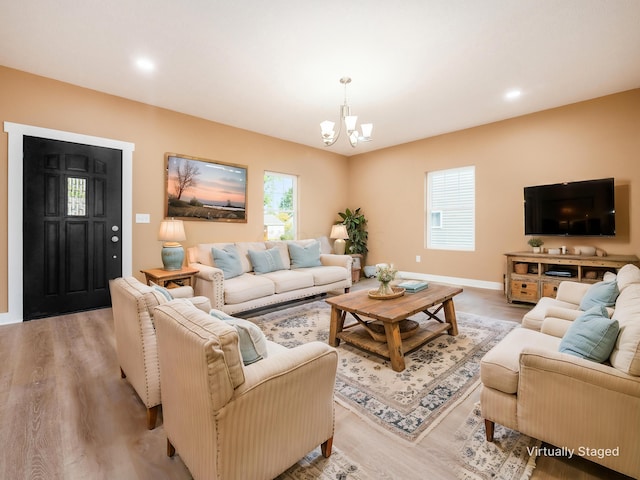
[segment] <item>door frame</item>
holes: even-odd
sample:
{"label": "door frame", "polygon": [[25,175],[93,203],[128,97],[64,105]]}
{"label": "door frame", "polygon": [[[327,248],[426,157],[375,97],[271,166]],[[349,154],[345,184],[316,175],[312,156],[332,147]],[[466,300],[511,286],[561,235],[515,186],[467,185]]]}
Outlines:
{"label": "door frame", "polygon": [[7,278],[8,312],[0,314],[0,325],[23,322],[23,136],[30,136],[122,150],[122,227],[121,231],[122,247],[122,276],[131,276],[132,270],[132,166],[135,144],[116,140],[8,122],[4,122],[4,130],[8,135],[8,202],[7,235],[8,239]]}

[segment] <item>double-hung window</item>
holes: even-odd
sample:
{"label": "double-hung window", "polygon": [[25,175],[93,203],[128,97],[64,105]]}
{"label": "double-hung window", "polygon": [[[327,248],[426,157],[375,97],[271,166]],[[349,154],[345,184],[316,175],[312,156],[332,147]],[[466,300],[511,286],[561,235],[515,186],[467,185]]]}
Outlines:
{"label": "double-hung window", "polygon": [[264,192],[263,201],[264,211],[263,215],[264,219],[264,240],[289,240],[296,239],[297,211],[297,177],[292,175],[270,172],[265,172],[264,177]]}
{"label": "double-hung window", "polygon": [[473,251],[475,247],[475,166],[464,167],[430,172],[426,174],[426,230],[427,248],[468,251]]}

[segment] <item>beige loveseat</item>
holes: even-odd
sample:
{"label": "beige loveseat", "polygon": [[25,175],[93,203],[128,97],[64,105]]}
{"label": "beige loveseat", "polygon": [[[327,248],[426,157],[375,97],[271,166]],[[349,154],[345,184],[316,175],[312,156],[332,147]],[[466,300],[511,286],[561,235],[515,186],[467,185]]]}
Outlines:
{"label": "beige loveseat", "polygon": [[[153,322],[153,313],[156,306],[169,301],[165,290],[145,285],[132,276],[110,280],[109,284],[112,304],[116,345],[116,351],[122,378],[126,378],[133,387],[147,409],[147,427],[152,430],[156,425],[158,409],[161,402],[160,378],[156,334]],[[200,309],[207,312],[211,309],[210,301],[204,297],[193,297],[193,288],[186,286],[170,290],[169,296],[186,298]]]}
{"label": "beige loveseat", "polygon": [[541,440],[572,454],[582,456],[617,471],[636,478],[640,477],[640,270],[634,265],[625,265],[614,278],[619,294],[612,308],[607,311],[596,305],[601,311],[600,319],[611,324],[604,313],[618,322],[619,330],[613,330],[610,356],[601,363],[569,353],[560,353],[560,348],[577,330],[578,325],[591,325],[583,321],[587,313],[579,309],[581,298],[571,296],[583,289],[583,297],[593,286],[586,288],[570,282],[562,282],[557,295],[575,300],[568,306],[546,305],[539,330],[528,328],[515,328],[481,360],[481,410],[485,421],[487,440],[493,441],[494,422]]}
{"label": "beige loveseat", "polygon": [[[199,244],[188,249],[188,265],[198,270],[195,280],[195,293],[209,298],[214,308],[230,314],[247,311],[301,298],[307,297],[339,289],[347,292],[352,284],[351,268],[352,264],[352,256],[326,253],[327,247],[322,248],[323,242],[314,239],[295,241],[214,243]],[[214,259],[214,250],[228,252],[231,248],[235,249],[239,258],[238,266],[224,269],[219,259]],[[296,253],[302,249],[304,259],[313,258],[311,263],[297,263],[290,252],[297,247]],[[310,253],[312,249],[317,253],[317,259]]]}
{"label": "beige loveseat", "polygon": [[163,392],[163,424],[167,439],[167,454],[171,456],[177,452],[196,480],[222,479],[229,480],[272,480],[319,445],[325,458],[330,455],[334,429],[334,386],[338,360],[336,350],[322,342],[310,342],[291,349],[267,341],[265,358],[245,366],[240,352],[238,330],[225,321],[207,315],[183,300],[175,300],[156,308],[155,312]]}

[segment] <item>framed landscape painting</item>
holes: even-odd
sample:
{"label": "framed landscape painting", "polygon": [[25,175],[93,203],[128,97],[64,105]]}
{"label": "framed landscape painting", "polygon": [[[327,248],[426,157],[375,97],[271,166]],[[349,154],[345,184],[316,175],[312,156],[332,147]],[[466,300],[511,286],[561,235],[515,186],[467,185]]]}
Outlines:
{"label": "framed landscape painting", "polygon": [[187,220],[197,220],[247,223],[247,166],[220,162],[211,160],[172,153],[165,153],[166,179],[166,217],[171,217]]}

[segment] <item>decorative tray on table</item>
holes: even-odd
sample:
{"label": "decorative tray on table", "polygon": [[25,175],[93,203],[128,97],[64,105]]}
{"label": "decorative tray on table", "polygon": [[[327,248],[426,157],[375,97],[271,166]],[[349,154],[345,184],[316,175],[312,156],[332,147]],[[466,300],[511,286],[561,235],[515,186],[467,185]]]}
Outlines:
{"label": "decorative tray on table", "polygon": [[378,289],[372,289],[368,291],[368,295],[370,298],[383,300],[397,298],[404,295],[406,289],[399,287],[392,287],[393,293],[391,294],[383,295],[379,293]]}

